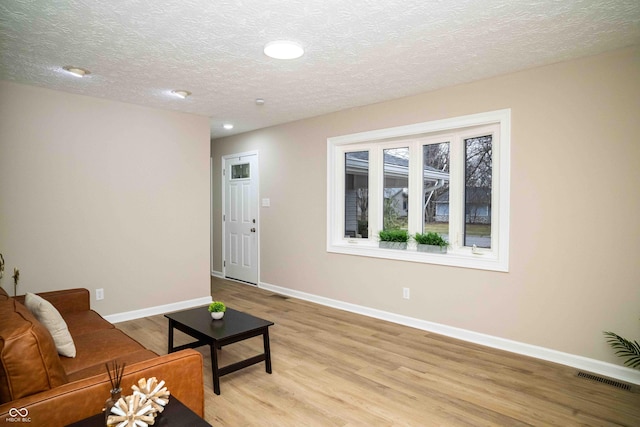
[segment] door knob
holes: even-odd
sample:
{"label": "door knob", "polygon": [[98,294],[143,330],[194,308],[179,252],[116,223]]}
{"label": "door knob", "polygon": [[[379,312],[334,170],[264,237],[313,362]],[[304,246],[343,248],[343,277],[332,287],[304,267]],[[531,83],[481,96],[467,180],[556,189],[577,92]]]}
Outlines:
{"label": "door knob", "polygon": [[256,232],[256,229],[255,228],[251,228],[250,232],[251,231],[252,232]]}

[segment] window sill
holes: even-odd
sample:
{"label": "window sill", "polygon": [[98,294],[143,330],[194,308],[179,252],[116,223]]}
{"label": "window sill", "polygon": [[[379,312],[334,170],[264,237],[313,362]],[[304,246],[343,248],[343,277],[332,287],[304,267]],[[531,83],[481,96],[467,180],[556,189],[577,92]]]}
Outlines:
{"label": "window sill", "polygon": [[493,252],[471,253],[471,249],[467,248],[459,250],[449,249],[447,253],[435,253],[421,252],[417,251],[415,243],[409,245],[406,250],[394,249],[387,249],[379,248],[376,242],[372,242],[365,240],[351,239],[327,245],[327,252],[342,254],[412,262],[485,270],[503,272],[508,272],[508,261],[504,259],[500,260],[498,256]]}

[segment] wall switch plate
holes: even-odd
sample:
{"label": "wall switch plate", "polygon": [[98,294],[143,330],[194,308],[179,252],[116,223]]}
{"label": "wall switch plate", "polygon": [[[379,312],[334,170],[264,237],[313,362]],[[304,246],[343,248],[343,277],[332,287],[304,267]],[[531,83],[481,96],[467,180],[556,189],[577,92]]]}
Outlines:
{"label": "wall switch plate", "polygon": [[104,298],[104,289],[102,288],[98,288],[100,289],[96,289],[96,300],[103,300]]}
{"label": "wall switch plate", "polygon": [[406,299],[410,299],[410,289],[408,288],[403,288],[403,298]]}
{"label": "wall switch plate", "polygon": [[270,199],[268,198],[263,198],[262,201],[262,207],[270,207]]}

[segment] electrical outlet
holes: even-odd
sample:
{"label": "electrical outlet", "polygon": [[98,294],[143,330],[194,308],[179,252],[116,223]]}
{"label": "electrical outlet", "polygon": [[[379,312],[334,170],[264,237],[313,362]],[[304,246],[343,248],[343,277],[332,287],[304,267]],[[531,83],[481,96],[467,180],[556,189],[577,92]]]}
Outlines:
{"label": "electrical outlet", "polygon": [[96,300],[103,300],[104,298],[104,289],[102,288],[98,288],[100,289],[96,289]]}
{"label": "electrical outlet", "polygon": [[410,289],[408,288],[403,288],[403,298],[406,299],[410,299]]}

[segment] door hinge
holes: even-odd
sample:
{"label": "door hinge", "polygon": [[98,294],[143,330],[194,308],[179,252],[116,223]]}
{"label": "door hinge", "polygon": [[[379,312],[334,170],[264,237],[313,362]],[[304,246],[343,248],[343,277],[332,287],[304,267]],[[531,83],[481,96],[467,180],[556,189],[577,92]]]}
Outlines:
{"label": "door hinge", "polygon": [[226,216],[227,215],[223,214],[223,222],[226,221]]}
{"label": "door hinge", "polygon": [[226,169],[223,169],[223,176],[226,176]]}
{"label": "door hinge", "polygon": [[223,267],[226,267],[226,260],[224,260],[223,263]]}

